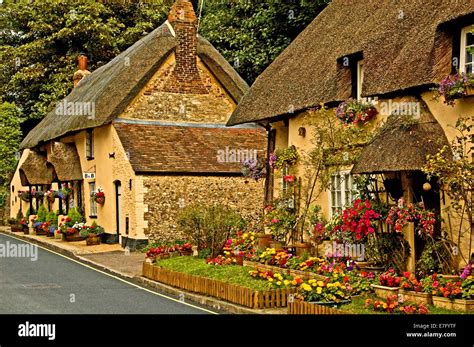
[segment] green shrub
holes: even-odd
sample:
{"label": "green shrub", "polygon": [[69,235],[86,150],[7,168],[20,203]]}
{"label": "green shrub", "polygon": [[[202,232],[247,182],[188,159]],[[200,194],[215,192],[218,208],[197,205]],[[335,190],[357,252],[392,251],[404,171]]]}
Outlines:
{"label": "green shrub", "polygon": [[43,205],[41,205],[38,210],[37,217],[37,221],[40,222],[46,222],[46,220],[48,212],[45,206]]}
{"label": "green shrub", "polygon": [[84,218],[83,217],[75,208],[70,208],[67,215],[71,220],[71,224],[78,223],[84,222]]}
{"label": "green shrub", "polygon": [[26,212],[25,219],[26,217],[27,222],[29,222],[29,216],[31,215],[31,211],[29,207]]}
{"label": "green shrub", "polygon": [[50,211],[47,215],[46,218],[46,222],[50,222],[51,226],[58,226],[58,216],[54,211]]}
{"label": "green shrub", "polygon": [[199,250],[208,249],[211,257],[216,257],[222,250],[226,241],[236,232],[245,226],[245,222],[241,215],[232,209],[219,205],[206,206],[194,204],[186,207],[181,211],[178,217],[178,224],[186,235],[193,243],[197,245]]}
{"label": "green shrub", "polygon": [[21,210],[19,210],[16,216],[16,219],[18,223],[23,217],[24,219],[24,216]]}

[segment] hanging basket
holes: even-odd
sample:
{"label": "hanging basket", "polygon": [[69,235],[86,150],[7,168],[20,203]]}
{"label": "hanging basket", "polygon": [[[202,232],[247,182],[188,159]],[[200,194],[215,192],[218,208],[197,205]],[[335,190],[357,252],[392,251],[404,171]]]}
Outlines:
{"label": "hanging basket", "polygon": [[100,197],[95,197],[94,199],[96,203],[100,205],[104,205],[105,203],[105,196],[98,196]]}

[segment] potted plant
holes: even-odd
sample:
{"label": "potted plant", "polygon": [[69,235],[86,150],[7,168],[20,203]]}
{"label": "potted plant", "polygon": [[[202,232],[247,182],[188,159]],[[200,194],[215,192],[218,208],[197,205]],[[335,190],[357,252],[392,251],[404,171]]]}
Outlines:
{"label": "potted plant", "polygon": [[266,171],[266,167],[265,163],[260,160],[256,159],[249,159],[244,161],[243,161],[241,165],[241,170],[244,177],[253,179],[253,180],[257,181],[264,177],[265,177]]}
{"label": "potted plant", "polygon": [[71,208],[69,211],[67,216],[62,218],[59,225],[60,230],[64,237],[64,240],[69,241],[81,241],[84,239],[79,234],[82,229],[84,225],[82,216],[75,208]]}
{"label": "potted plant", "polygon": [[56,197],[58,197],[58,194],[56,190],[50,189],[44,193],[44,195],[49,203],[54,203]]}
{"label": "potted plant", "polygon": [[401,279],[396,273],[394,269],[390,269],[383,273],[379,274],[379,284],[373,284],[371,285],[377,297],[385,299],[391,295],[398,294]]}
{"label": "potted plant", "polygon": [[438,96],[443,96],[446,104],[453,106],[456,99],[464,97],[473,94],[474,80],[474,75],[471,74],[469,75],[465,73],[457,73],[453,75],[449,75],[442,80],[439,87],[437,91]]}
{"label": "potted plant", "polygon": [[270,153],[269,158],[269,166],[273,169],[281,170],[295,165],[298,161],[299,157],[296,147],[293,145],[287,148],[278,150],[274,153]]}
{"label": "potted plant", "polygon": [[25,191],[19,190],[18,193],[18,195],[22,201],[26,202],[30,202],[31,198],[31,195],[29,191]]}
{"label": "potted plant", "polygon": [[468,312],[474,312],[474,288],[473,290],[474,282],[472,276],[468,276],[463,280],[453,281],[447,280],[434,274],[426,278],[422,279],[423,286],[425,292],[430,292],[432,295],[433,305],[436,307],[452,310],[456,310]]}
{"label": "potted plant", "polygon": [[417,279],[414,274],[408,272],[404,272],[402,278],[401,276],[399,294],[401,295],[404,302],[407,301],[417,303],[432,304],[432,297],[431,293],[427,293],[423,291],[423,284],[419,281]]}
{"label": "potted plant", "polygon": [[298,288],[298,296],[306,301],[310,303],[327,306],[333,306],[337,307],[345,303],[350,303],[350,296],[344,284],[338,281],[333,282],[311,279],[306,282],[303,282]]}
{"label": "potted plant", "polygon": [[20,226],[21,225],[23,233],[27,235],[28,233],[29,235],[29,231],[28,222],[26,218],[21,218],[19,222]]}
{"label": "potted plant", "polygon": [[193,254],[193,247],[191,243],[185,243],[182,245],[178,247],[179,251],[182,256],[189,256]]}
{"label": "potted plant", "polygon": [[81,230],[80,231],[80,235],[81,237],[86,239],[86,243],[88,246],[91,245],[99,245],[101,242],[101,236],[104,232],[104,228],[100,226],[94,221],[91,226],[89,226],[83,225]]}
{"label": "potted plant", "polygon": [[98,187],[96,191],[91,192],[91,197],[96,203],[100,205],[104,205],[105,201],[105,194],[102,188],[100,187]]}
{"label": "potted plant", "polygon": [[364,125],[376,116],[378,112],[373,105],[359,101],[351,98],[339,104],[336,110],[336,115],[343,123],[348,124]]}

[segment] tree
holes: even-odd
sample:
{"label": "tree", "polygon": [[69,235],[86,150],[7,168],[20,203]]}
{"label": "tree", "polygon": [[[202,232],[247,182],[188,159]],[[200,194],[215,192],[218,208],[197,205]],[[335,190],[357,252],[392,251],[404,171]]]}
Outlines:
{"label": "tree", "polygon": [[330,0],[268,0],[264,1],[236,0],[223,1],[219,0],[206,0],[203,7],[203,16],[199,30],[236,69],[247,82],[251,84],[256,78],[291,42],[319,13]]}
{"label": "tree", "polygon": [[26,119],[42,119],[58,100],[66,96],[72,90],[72,76],[77,67],[76,59],[79,53],[84,53],[90,58],[90,70],[94,70],[109,61],[148,32],[154,29],[164,21],[169,7],[164,4],[164,0],[144,1],[143,2],[118,0],[101,1],[85,0],[53,0],[29,1],[27,5],[22,1],[4,0],[0,7],[0,89],[1,101],[15,102]]}
{"label": "tree", "polygon": [[16,154],[19,149],[19,144],[21,140],[21,136],[19,111],[17,107],[13,104],[5,102],[5,103],[0,104],[0,208],[5,205],[6,197],[9,190],[8,186],[11,179],[11,175],[14,171],[17,163]]}

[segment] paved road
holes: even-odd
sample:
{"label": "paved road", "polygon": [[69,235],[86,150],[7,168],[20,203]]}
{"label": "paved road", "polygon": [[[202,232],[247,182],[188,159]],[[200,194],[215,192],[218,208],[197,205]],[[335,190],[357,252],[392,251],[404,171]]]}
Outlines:
{"label": "paved road", "polygon": [[0,314],[84,314],[88,313],[107,314],[202,314],[209,313],[196,307],[186,305],[155,294],[101,273],[53,253],[37,247],[37,260],[32,262],[30,258],[10,257],[2,257],[2,248],[9,243],[17,246],[29,244],[4,235],[0,233]]}

